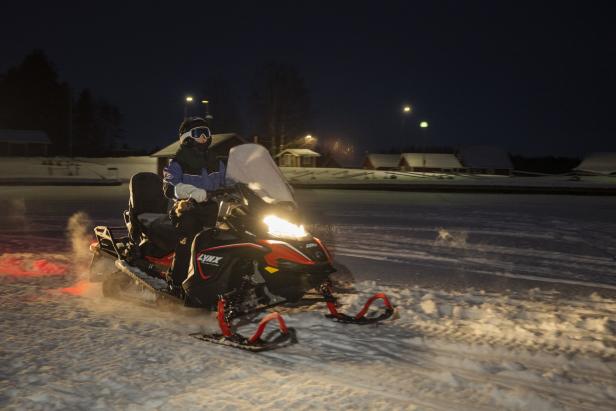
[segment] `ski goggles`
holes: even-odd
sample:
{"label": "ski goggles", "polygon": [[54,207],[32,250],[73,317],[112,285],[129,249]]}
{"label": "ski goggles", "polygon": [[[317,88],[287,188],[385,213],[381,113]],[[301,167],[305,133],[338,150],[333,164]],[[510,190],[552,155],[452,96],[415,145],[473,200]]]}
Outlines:
{"label": "ski goggles", "polygon": [[196,127],[183,134],[182,134],[181,138],[183,139],[188,137],[192,137],[194,139],[198,139],[203,135],[204,135],[206,139],[210,139],[212,135],[210,129],[207,127]]}

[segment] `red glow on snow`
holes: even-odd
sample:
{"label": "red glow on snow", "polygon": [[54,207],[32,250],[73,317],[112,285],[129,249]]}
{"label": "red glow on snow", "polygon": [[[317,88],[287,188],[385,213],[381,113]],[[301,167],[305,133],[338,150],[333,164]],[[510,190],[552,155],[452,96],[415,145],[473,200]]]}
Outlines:
{"label": "red glow on snow", "polygon": [[63,288],[60,289],[61,292],[71,295],[76,296],[81,296],[85,294],[89,287],[89,283],[86,281],[82,280],[69,287]]}
{"label": "red glow on snow", "polygon": [[40,258],[33,261],[29,258],[23,256],[7,255],[0,255],[0,275],[8,276],[27,277],[61,276],[62,276],[68,273],[68,265],[60,262],[54,262],[44,258]]}

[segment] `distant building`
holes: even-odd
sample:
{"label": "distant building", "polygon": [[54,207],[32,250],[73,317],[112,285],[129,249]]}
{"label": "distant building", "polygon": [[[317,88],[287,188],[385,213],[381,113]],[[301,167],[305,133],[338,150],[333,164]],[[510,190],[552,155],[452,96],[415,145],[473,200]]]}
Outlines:
{"label": "distant building", "polygon": [[[246,140],[237,134],[233,133],[228,133],[224,134],[212,134],[212,142],[209,149],[210,153],[212,153],[219,159],[225,161],[228,157],[230,149],[235,146],[246,143]],[[159,175],[162,175],[163,168],[168,164],[170,159],[174,156],[178,149],[180,144],[179,140],[176,141],[164,148],[151,155],[151,157],[157,157],[157,168]]]}
{"label": "distant building", "polygon": [[329,150],[325,149],[325,151],[320,153],[322,155],[317,158],[317,167],[330,168],[359,168],[361,164],[361,158],[356,157],[354,152],[346,152],[339,150]]}
{"label": "distant building", "polygon": [[341,164],[340,157],[336,156],[333,152],[327,152],[317,158],[316,165],[317,163],[317,167],[330,168],[343,168],[343,165]]}
{"label": "distant building", "polygon": [[274,157],[278,158],[277,159],[280,167],[316,167],[316,159],[322,155],[312,150],[308,149],[287,149],[282,151]]}
{"label": "distant building", "polygon": [[580,164],[573,170],[581,174],[598,175],[616,175],[616,152],[596,152],[586,156]]}
{"label": "distant building", "polygon": [[510,175],[514,167],[507,152],[497,147],[489,146],[470,146],[460,149],[459,156],[465,169],[472,173]]}
{"label": "distant building", "polygon": [[384,170],[400,170],[400,164],[401,154],[368,154],[365,159],[363,165],[363,169]]}
{"label": "distant building", "polygon": [[401,170],[410,171],[433,172],[458,172],[463,170],[464,168],[458,159],[454,154],[434,153],[404,153],[400,156],[399,165]]}
{"label": "distant building", "polygon": [[37,130],[8,130],[0,130],[0,156],[47,156],[48,152],[48,148],[51,142],[48,136],[45,132]]}

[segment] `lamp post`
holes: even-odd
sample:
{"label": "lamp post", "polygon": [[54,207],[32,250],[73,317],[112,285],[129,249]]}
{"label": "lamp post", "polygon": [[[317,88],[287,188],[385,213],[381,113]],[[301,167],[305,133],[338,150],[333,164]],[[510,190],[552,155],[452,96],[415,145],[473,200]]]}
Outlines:
{"label": "lamp post", "polygon": [[407,104],[402,107],[402,119],[401,140],[400,149],[401,153],[404,149],[405,135],[405,125],[407,116],[411,115],[413,111],[413,110],[412,106]]}
{"label": "lamp post", "polygon": [[201,102],[205,107],[205,119],[208,120],[212,117],[211,116],[209,110],[209,100],[201,100]]}
{"label": "lamp post", "polygon": [[[68,102],[68,145],[69,157],[72,158],[73,156],[73,97],[71,88],[67,86]],[[47,152],[47,147],[46,150]]]}
{"label": "lamp post", "polygon": [[423,167],[425,168],[426,164],[426,160],[425,155],[427,138],[427,130],[430,124],[426,121],[420,121],[419,126],[422,130],[422,137],[424,149],[422,150],[423,152],[422,159],[423,157]]}
{"label": "lamp post", "polygon": [[185,103],[184,118],[186,119],[188,116],[188,105],[193,102],[193,97],[191,96],[187,96],[185,99]]}
{"label": "lamp post", "polygon": [[279,146],[279,150],[281,151],[290,147],[303,147],[306,145],[315,143],[318,139],[310,134],[308,134],[302,137],[299,137],[291,141],[286,144],[282,144]]}

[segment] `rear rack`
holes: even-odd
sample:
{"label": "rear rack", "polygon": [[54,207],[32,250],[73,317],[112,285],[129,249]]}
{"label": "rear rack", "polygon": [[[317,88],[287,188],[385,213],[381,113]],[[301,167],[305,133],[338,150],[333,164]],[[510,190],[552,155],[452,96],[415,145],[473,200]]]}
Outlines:
{"label": "rear rack", "polygon": [[101,250],[111,253],[115,253],[116,257],[122,260],[122,255],[118,247],[119,244],[124,244],[128,239],[128,233],[126,227],[116,227],[98,226],[93,229]]}

